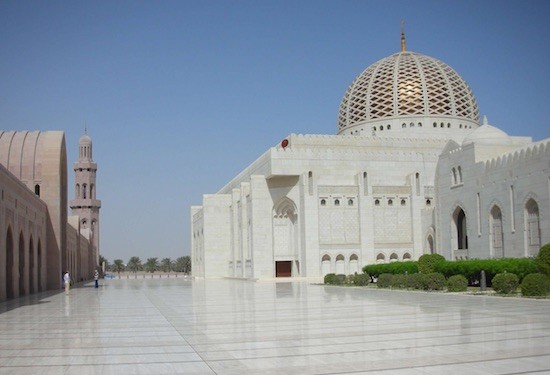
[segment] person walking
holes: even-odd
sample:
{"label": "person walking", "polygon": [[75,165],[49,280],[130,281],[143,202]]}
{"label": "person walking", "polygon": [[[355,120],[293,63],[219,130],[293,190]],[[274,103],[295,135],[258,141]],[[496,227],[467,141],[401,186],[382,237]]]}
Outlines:
{"label": "person walking", "polygon": [[94,272],[95,288],[98,288],[99,273],[97,269]]}
{"label": "person walking", "polygon": [[69,295],[70,285],[70,276],[69,271],[66,271],[63,277],[64,284],[65,288],[65,294]]}

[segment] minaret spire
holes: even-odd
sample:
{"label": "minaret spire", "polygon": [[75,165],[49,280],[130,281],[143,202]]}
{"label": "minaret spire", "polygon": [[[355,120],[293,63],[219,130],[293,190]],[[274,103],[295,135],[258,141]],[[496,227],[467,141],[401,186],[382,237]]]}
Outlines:
{"label": "minaret spire", "polygon": [[405,20],[401,20],[401,52],[405,52],[406,50],[406,43],[404,27],[405,23]]}

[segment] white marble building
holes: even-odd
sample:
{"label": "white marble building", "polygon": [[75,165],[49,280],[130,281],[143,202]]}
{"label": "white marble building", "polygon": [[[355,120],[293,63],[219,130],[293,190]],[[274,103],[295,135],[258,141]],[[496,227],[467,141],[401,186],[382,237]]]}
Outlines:
{"label": "white marble building", "polygon": [[[450,259],[469,257],[523,256],[534,253],[519,240],[504,251],[489,246],[489,221],[491,186],[515,197],[512,210],[509,198],[501,197],[492,205],[499,208],[506,223],[506,214],[514,210],[517,231],[524,230],[519,218],[531,200],[537,204],[540,242],[550,242],[549,203],[549,161],[548,146],[531,146],[530,138],[507,138],[506,145],[483,147],[477,144],[486,127],[479,125],[479,112],[474,96],[466,82],[448,65],[431,57],[407,51],[403,36],[401,51],[373,64],[361,73],[347,89],[339,109],[337,135],[290,135],[282,142],[268,150],[215,194],[204,195],[202,205],[191,207],[191,242],[193,275],[199,277],[232,277],[258,279],[281,277],[320,277],[330,272],[352,274],[370,263],[414,259],[425,253],[438,252]],[[470,239],[469,249],[456,241],[466,239],[456,235],[459,206],[469,219],[459,222],[471,232],[480,231],[480,235]],[[477,198],[483,202],[484,215],[474,220]],[[460,167],[461,183],[451,181],[450,173]],[[498,156],[512,152],[519,148],[525,149],[516,156]]]}

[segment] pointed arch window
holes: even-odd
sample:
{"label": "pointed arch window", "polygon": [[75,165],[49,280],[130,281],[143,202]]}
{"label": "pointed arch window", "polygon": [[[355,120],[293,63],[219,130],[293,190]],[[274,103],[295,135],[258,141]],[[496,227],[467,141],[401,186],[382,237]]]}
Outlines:
{"label": "pointed arch window", "polygon": [[540,227],[540,221],[539,210],[538,205],[534,199],[529,199],[525,206],[525,230],[528,249],[528,256],[536,256],[539,251],[541,246]]}

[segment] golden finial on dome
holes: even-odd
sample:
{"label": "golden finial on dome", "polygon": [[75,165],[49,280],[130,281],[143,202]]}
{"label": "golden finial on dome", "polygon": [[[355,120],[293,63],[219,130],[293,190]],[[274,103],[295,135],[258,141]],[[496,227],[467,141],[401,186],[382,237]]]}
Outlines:
{"label": "golden finial on dome", "polygon": [[401,20],[401,52],[407,51],[406,50],[406,42],[404,28],[405,21],[403,20]]}

